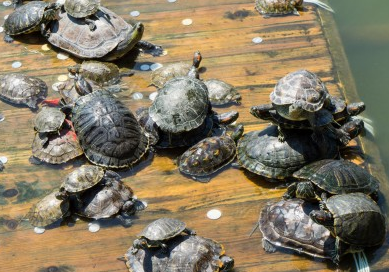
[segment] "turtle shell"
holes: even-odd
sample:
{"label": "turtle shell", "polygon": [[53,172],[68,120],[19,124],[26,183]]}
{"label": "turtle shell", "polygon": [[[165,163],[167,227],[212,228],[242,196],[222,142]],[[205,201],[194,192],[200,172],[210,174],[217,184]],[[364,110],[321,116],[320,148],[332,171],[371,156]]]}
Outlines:
{"label": "turtle shell", "polygon": [[92,187],[98,183],[103,179],[105,172],[103,168],[97,166],[89,165],[83,165],[66,176],[61,186],[64,190],[70,193],[75,193],[83,191],[88,189]]}
{"label": "turtle shell", "polygon": [[328,210],[333,214],[334,220],[334,233],[344,242],[355,246],[366,247],[377,246],[383,243],[386,235],[386,219],[379,207],[370,197],[362,193],[349,193],[351,194],[335,195],[329,198],[325,203]]}
{"label": "turtle shell", "polygon": [[116,84],[120,82],[120,71],[118,66],[112,63],[107,62],[91,61],[85,61],[80,65],[81,70],[80,72],[82,76],[98,84],[103,85],[107,85]]}
{"label": "turtle shell", "polygon": [[140,160],[148,150],[149,144],[148,138],[132,113],[127,107],[107,91],[99,90],[78,98],[72,111],[72,121],[81,146],[88,160],[97,165],[112,168],[127,168]]}
{"label": "turtle shell", "polygon": [[379,188],[379,181],[366,170],[359,166],[347,160],[331,160],[322,160],[314,162],[305,166],[299,170],[293,173],[293,177],[304,180],[309,180],[322,189],[331,194],[343,194],[357,192],[365,193],[369,195],[378,192]]}
{"label": "turtle shell", "polygon": [[178,235],[185,230],[186,224],[178,219],[166,218],[161,218],[154,221],[145,227],[142,232],[137,236],[144,237],[152,241],[160,241],[169,239],[174,237]]}
{"label": "turtle shell", "polygon": [[309,212],[318,208],[318,206],[296,198],[288,200],[282,200],[276,203],[272,202],[268,203],[261,211],[259,222],[259,227],[264,239],[273,245],[278,247],[291,249],[301,253],[307,254],[311,256],[322,258],[331,259],[331,254],[335,249],[335,239],[327,228],[322,225],[315,223],[309,216]]}
{"label": "turtle shell", "polygon": [[284,179],[291,176],[296,171],[305,165],[317,160],[329,158],[334,158],[338,156],[339,150],[336,141],[329,138],[319,146],[312,138],[310,133],[302,133],[297,130],[288,130],[288,136],[283,143],[278,140],[278,133],[277,126],[270,126],[260,131],[253,131],[246,134],[238,141],[237,150],[237,156],[238,162],[241,166],[254,173],[272,179]]}
{"label": "turtle shell", "polygon": [[204,121],[210,110],[210,105],[208,97],[208,90],[204,83],[200,80],[189,77],[178,77],[172,79],[165,84],[163,88],[159,90],[158,94],[149,109],[149,115],[161,130],[173,133],[178,133],[192,130],[200,126]]}
{"label": "turtle shell", "polygon": [[[167,246],[167,252],[165,253],[158,251],[152,251],[149,249],[140,249],[134,254],[130,248],[125,254],[126,264],[130,272],[146,272],[150,271],[157,272],[205,272],[229,271],[233,266],[233,259],[225,255],[224,247],[220,244],[210,239],[198,236],[179,236],[172,239]],[[229,267],[223,267],[223,261],[225,258],[229,258]]]}
{"label": "turtle shell", "polygon": [[66,116],[61,110],[57,108],[47,107],[43,107],[39,113],[35,116],[34,123],[34,129],[38,132],[55,132],[59,130],[64,122]]}
{"label": "turtle shell", "polygon": [[98,219],[111,217],[119,213],[126,202],[133,198],[133,192],[131,188],[126,186],[122,182],[115,179],[110,179],[108,184],[99,184],[82,193],[81,197],[82,201],[79,205],[75,205],[75,212],[79,215],[88,218]]}
{"label": "turtle shell", "polygon": [[319,77],[315,74],[306,70],[299,70],[288,74],[278,81],[273,91],[270,95],[270,99],[273,104],[278,106],[290,105],[300,100],[302,109],[308,112],[315,112],[321,109],[326,101],[329,99],[329,94],[327,89]]}
{"label": "turtle shell", "polygon": [[301,8],[303,3],[303,0],[256,0],[255,3],[255,7],[258,12],[263,15],[272,16],[279,16],[294,13],[295,9],[297,8]]}
{"label": "turtle shell", "polygon": [[209,93],[209,97],[210,103],[214,106],[219,106],[231,103],[240,103],[241,97],[241,96],[233,86],[223,81],[216,79],[208,79],[210,80],[205,80],[204,83],[207,87]]}
{"label": "turtle shell", "polygon": [[186,76],[192,67],[192,65],[187,63],[181,62],[177,63],[175,63],[165,66],[164,66],[152,72],[151,77],[151,84],[159,88],[162,88],[166,82],[173,78]]}
{"label": "turtle shell", "polygon": [[11,35],[15,35],[32,32],[38,30],[39,30],[40,24],[43,18],[44,13],[46,8],[49,4],[43,1],[32,1],[28,3],[19,7],[13,12],[8,16],[4,23],[4,27],[5,33]]}
{"label": "turtle shell", "polygon": [[26,105],[31,108],[36,109],[38,101],[46,98],[47,94],[47,86],[45,82],[39,78],[27,76],[22,74],[10,73],[0,77],[0,98],[5,101],[14,104],[22,104]]}
{"label": "turtle shell", "polygon": [[26,216],[31,224],[32,225],[38,227],[43,227],[52,224],[66,215],[69,209],[69,200],[64,198],[64,200],[56,198],[57,192],[52,192],[39,201],[39,202],[32,206]]}
{"label": "turtle shell", "polygon": [[[48,41],[53,45],[82,59],[104,58],[108,58],[108,54],[116,48],[118,44],[132,39],[132,33],[133,27],[126,22],[119,16],[113,12],[101,6],[100,9],[94,14],[96,29],[92,32],[83,19],[71,18],[63,11],[59,13],[59,19],[55,21],[50,22],[50,34]],[[123,52],[122,56],[132,48],[127,48],[127,51]]]}
{"label": "turtle shell", "polygon": [[60,129],[59,134],[48,135],[47,133],[36,133],[32,145],[32,152],[33,156],[44,162],[52,164],[60,164],[68,161],[83,154],[83,152],[80,145],[76,134],[73,129],[71,125],[69,127]]}
{"label": "turtle shell", "polygon": [[64,8],[66,12],[70,15],[75,18],[83,18],[91,15],[95,13],[99,9],[100,5],[100,1],[98,0],[66,0],[64,4]]}

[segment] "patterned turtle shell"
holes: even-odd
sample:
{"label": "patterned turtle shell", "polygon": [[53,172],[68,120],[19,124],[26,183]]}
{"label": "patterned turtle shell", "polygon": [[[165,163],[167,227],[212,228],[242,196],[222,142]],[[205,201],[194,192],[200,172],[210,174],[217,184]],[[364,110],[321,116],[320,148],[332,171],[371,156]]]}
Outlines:
{"label": "patterned turtle shell", "polygon": [[91,15],[95,13],[99,9],[100,5],[100,1],[98,0],[66,0],[64,4],[64,8],[66,12],[70,15],[75,18],[83,18]]}
{"label": "patterned turtle shell", "polygon": [[142,232],[137,236],[144,237],[152,241],[160,241],[169,239],[178,235],[185,230],[186,224],[178,219],[168,218],[161,218],[154,221],[145,227]]}
{"label": "patterned turtle shell", "polygon": [[74,105],[72,112],[72,121],[81,146],[88,160],[97,165],[110,168],[125,168],[129,167],[140,160],[146,153],[149,147],[149,140],[132,113],[127,107],[107,91],[99,90],[79,98]]}
{"label": "patterned turtle shell", "polygon": [[198,127],[203,123],[210,111],[210,105],[208,97],[208,91],[206,86],[201,80],[193,78],[187,76],[174,78],[167,82],[162,89],[159,90],[158,94],[149,109],[149,115],[161,130],[173,133],[179,133],[192,130]]}
{"label": "patterned turtle shell", "polygon": [[220,106],[225,105],[231,103],[235,103],[240,104],[241,96],[233,86],[221,80],[217,79],[209,79],[204,81],[204,83],[207,87],[209,94],[209,99],[212,106]]}
{"label": "patterned turtle shell", "polygon": [[66,115],[58,108],[47,107],[43,107],[39,113],[35,116],[34,123],[34,129],[38,132],[42,133],[43,132],[54,132],[59,131],[59,130],[64,122]]}
{"label": "patterned turtle shell", "polygon": [[255,3],[255,7],[258,12],[263,15],[272,16],[276,16],[289,14],[297,12],[296,8],[302,8],[303,2],[303,0],[256,0]]}
{"label": "patterned turtle shell", "polygon": [[0,76],[0,99],[13,104],[23,104],[33,109],[37,109],[37,103],[47,97],[47,86],[45,82],[39,78],[27,76],[22,74],[11,73],[6,75]]}
{"label": "patterned turtle shell", "polygon": [[61,185],[60,188],[70,193],[77,193],[88,189],[92,187],[98,183],[103,179],[104,175],[104,169],[100,167],[92,165],[83,165],[66,176]]}

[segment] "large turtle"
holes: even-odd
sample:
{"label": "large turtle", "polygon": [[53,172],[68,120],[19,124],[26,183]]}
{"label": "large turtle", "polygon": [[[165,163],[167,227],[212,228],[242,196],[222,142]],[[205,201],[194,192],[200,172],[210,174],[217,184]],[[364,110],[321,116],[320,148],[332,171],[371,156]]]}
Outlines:
{"label": "large turtle", "polygon": [[147,272],[151,271],[156,272],[206,272],[230,271],[234,265],[234,259],[226,255],[223,245],[220,244],[210,239],[199,236],[178,236],[168,241],[166,253],[149,249],[138,249],[135,254],[131,246],[125,254],[124,259],[130,272]]}
{"label": "large turtle", "polygon": [[331,12],[334,12],[332,8],[326,4],[318,0],[255,0],[255,7],[258,12],[266,18],[272,16],[280,16],[289,14],[300,15],[298,11],[303,9],[303,3],[310,3],[315,4]]}
{"label": "large turtle", "polygon": [[142,232],[138,236],[138,238],[133,241],[132,249],[133,253],[136,253],[138,249],[144,249],[152,247],[159,247],[166,252],[168,248],[165,242],[170,239],[178,235],[183,232],[190,235],[194,235],[197,233],[190,229],[186,228],[186,224],[178,219],[168,218],[161,218],[154,221],[145,227]]}
{"label": "large turtle", "polygon": [[217,79],[209,79],[204,81],[204,83],[207,87],[209,94],[209,99],[212,106],[223,106],[227,104],[234,103],[240,104],[240,102],[242,98],[241,96],[233,86],[221,80]]}
{"label": "large turtle", "polygon": [[91,31],[93,31],[96,27],[96,26],[93,20],[88,17],[90,17],[99,10],[100,6],[100,1],[98,0],[65,0],[64,6],[63,6],[66,12],[71,16],[75,18],[77,18],[84,19],[85,23],[87,23]]}
{"label": "large turtle", "polygon": [[44,33],[47,25],[50,21],[55,19],[57,11],[60,9],[61,5],[57,3],[49,3],[42,1],[32,1],[19,7],[13,12],[8,16],[4,23],[4,29],[5,33],[4,40],[5,42],[10,43],[14,40],[11,36],[29,33],[36,31],[41,31],[41,33]]}
{"label": "large turtle", "polygon": [[307,165],[293,173],[293,177],[298,179],[299,181],[291,184],[284,195],[283,198],[293,198],[295,197],[307,200],[315,200],[325,198],[329,197],[331,195],[358,192],[364,193],[371,196],[375,199],[378,199],[379,181],[363,168],[347,160],[320,160]]}
{"label": "large turtle", "polygon": [[26,217],[33,226],[39,227],[43,227],[51,224],[68,215],[69,215],[69,207],[70,207],[68,198],[58,199],[56,196],[56,192],[52,192],[39,201],[34,205],[30,209],[26,216]]}
{"label": "large turtle", "polygon": [[366,247],[371,247],[380,245],[384,242],[386,233],[386,217],[381,211],[378,205],[368,196],[362,193],[352,193],[341,195],[335,195],[327,199],[323,199],[321,209],[311,211],[309,215],[314,222],[321,224],[328,228],[335,237],[337,241],[333,261],[339,261],[341,253],[337,245],[342,241],[350,246],[350,250],[354,252],[361,251]]}
{"label": "large turtle", "polygon": [[[283,180],[291,176],[297,170],[310,163],[318,160],[335,158],[339,156],[339,147],[343,144],[330,137],[325,137],[320,145],[314,141],[309,133],[302,133],[298,130],[288,130],[288,136],[284,142],[278,141],[278,131],[276,126],[270,126],[265,129],[260,131],[253,131],[246,134],[238,141],[237,150],[237,159],[239,164],[244,168],[256,174],[272,180]],[[356,137],[360,132],[363,127],[363,121],[357,119],[347,123],[341,127],[353,136],[351,137]]]}
{"label": "large turtle", "polygon": [[243,125],[238,125],[231,135],[226,135],[209,137],[202,140],[185,151],[178,159],[178,166],[181,173],[191,176],[192,178],[201,182],[208,182],[210,179],[210,175],[216,172],[233,161],[235,159],[236,151],[236,141],[242,136],[244,129]]}
{"label": "large turtle", "polygon": [[141,41],[144,29],[143,23],[137,23],[131,26],[119,16],[105,7],[100,7],[98,11],[94,14],[96,29],[92,32],[89,27],[83,23],[83,19],[71,18],[63,10],[59,15],[59,19],[50,23],[50,29],[45,34],[51,44],[81,59],[99,59],[109,61],[117,59],[123,56],[135,47],[137,47],[148,50],[154,55],[160,55],[163,49],[146,41]]}
{"label": "large turtle", "polygon": [[35,131],[41,133],[58,132],[61,128],[64,123],[66,116],[59,108],[47,107],[43,107],[40,112],[36,115],[33,122]]}
{"label": "large turtle", "polygon": [[38,108],[37,103],[47,97],[47,84],[42,80],[38,78],[15,73],[11,73],[0,76],[0,99],[13,104],[19,104],[26,105],[34,110]]}

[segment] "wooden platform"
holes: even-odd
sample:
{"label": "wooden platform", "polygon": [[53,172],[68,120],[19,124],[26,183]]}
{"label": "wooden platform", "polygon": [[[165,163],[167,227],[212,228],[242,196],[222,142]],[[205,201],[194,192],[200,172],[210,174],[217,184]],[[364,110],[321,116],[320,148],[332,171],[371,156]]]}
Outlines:
{"label": "wooden platform", "polygon": [[[226,169],[206,184],[198,183],[179,174],[172,160],[178,153],[158,152],[150,162],[145,162],[131,170],[120,172],[125,182],[133,188],[139,198],[148,202],[148,208],[137,216],[132,227],[124,228],[117,224],[104,225],[98,233],[89,233],[87,222],[79,221],[73,226],[62,226],[48,230],[42,235],[35,234],[28,222],[20,221],[32,205],[48,192],[57,187],[65,175],[86,161],[81,159],[62,166],[30,165],[29,160],[34,133],[31,122],[35,114],[27,108],[19,108],[0,102],[0,111],[6,118],[0,125],[0,156],[6,156],[9,160],[4,171],[0,175],[0,272],[83,271],[127,271],[124,263],[115,259],[123,255],[135,237],[145,225],[162,216],[174,217],[183,220],[200,235],[217,240],[225,245],[227,254],[235,258],[235,271],[243,272],[276,271],[328,271],[338,269],[332,264],[289,252],[265,253],[261,246],[261,234],[257,231],[250,239],[249,234],[258,219],[260,210],[268,201],[280,198],[285,189],[277,189],[281,184],[270,184],[259,178],[237,169]],[[242,105],[219,109],[217,111],[239,110],[240,114],[239,122],[244,123],[247,132],[267,126],[266,122],[260,122],[249,114],[249,108],[256,104],[269,102],[269,94],[279,78],[292,71],[304,68],[316,73],[322,78],[333,95],[344,96],[350,101],[359,101],[331,14],[308,5],[300,17],[292,16],[264,19],[254,9],[254,0],[178,1],[172,4],[165,0],[133,1],[114,0],[101,3],[128,20],[130,11],[139,10],[141,15],[135,19],[142,21],[146,28],[144,39],[162,45],[169,53],[165,56],[155,58],[144,55],[138,58],[135,75],[124,80],[130,89],[118,95],[132,110],[152,103],[147,97],[156,89],[149,86],[150,72],[137,69],[141,64],[158,62],[164,64],[180,61],[190,61],[194,50],[200,50],[203,56],[201,78],[218,78],[236,86],[243,96]],[[18,42],[7,44],[1,41],[0,73],[21,72],[42,78],[50,86],[57,81],[58,76],[67,74],[66,67],[80,61],[75,59],[59,60],[56,56],[59,51],[44,51],[40,48],[45,42],[43,38],[31,35]],[[351,156],[358,163],[367,162],[366,166],[382,181],[381,205],[384,209],[385,196],[389,196],[388,183],[376,146],[367,136],[350,143],[364,150],[366,157]],[[388,246],[386,241],[381,248],[368,256],[372,271],[389,271]],[[211,221],[206,216],[207,211],[213,208],[221,209],[223,215],[219,220]],[[340,270],[350,270],[354,266],[350,256],[341,265]],[[0,6],[0,18],[11,12],[11,7]],[[141,92],[145,99],[134,101],[130,95],[134,92]],[[118,64],[125,68],[133,68],[124,57]],[[193,25],[183,26],[181,21],[187,18],[193,19]],[[16,70],[10,66],[16,61],[21,61],[22,67]],[[253,37],[261,37],[264,41],[258,45],[252,42]],[[49,97],[59,96],[50,89]]]}

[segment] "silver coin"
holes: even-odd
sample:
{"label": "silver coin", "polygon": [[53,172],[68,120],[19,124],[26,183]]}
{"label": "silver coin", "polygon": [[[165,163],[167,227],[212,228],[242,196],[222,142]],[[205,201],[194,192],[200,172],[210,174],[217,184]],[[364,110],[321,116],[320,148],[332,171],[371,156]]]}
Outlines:
{"label": "silver coin", "polygon": [[4,28],[2,27],[0,27],[0,33],[4,31]]}
{"label": "silver coin", "polygon": [[172,3],[176,2],[178,0],[167,0],[167,2]]}
{"label": "silver coin", "polygon": [[155,63],[151,65],[150,68],[153,72],[154,71],[158,69],[163,67],[164,66],[160,63]]}
{"label": "silver coin", "polygon": [[43,234],[45,232],[45,228],[43,227],[35,227],[34,230],[35,233],[39,234]]}
{"label": "silver coin", "polygon": [[100,229],[100,224],[97,222],[92,222],[94,223],[89,223],[88,226],[88,230],[93,233],[99,231]]}
{"label": "silver coin", "polygon": [[263,39],[260,37],[256,37],[252,39],[252,42],[257,44],[262,43]]}
{"label": "silver coin", "polygon": [[3,1],[3,6],[9,7],[8,6],[12,5],[12,1],[10,1],[6,0],[8,1]]}
{"label": "silver coin", "polygon": [[2,156],[1,155],[0,160],[3,164],[6,164],[8,162],[8,158],[4,156]]}
{"label": "silver coin", "polygon": [[182,24],[186,26],[188,26],[192,24],[193,22],[193,20],[189,18],[182,20]]}
{"label": "silver coin", "polygon": [[20,68],[22,65],[23,64],[19,61],[16,61],[12,63],[12,68]]}
{"label": "silver coin", "polygon": [[130,14],[130,15],[134,17],[138,17],[140,14],[140,12],[136,10],[135,11],[131,11]]}
{"label": "silver coin", "polygon": [[139,100],[143,98],[143,94],[139,92],[136,92],[132,94],[132,98],[135,100]]}
{"label": "silver coin", "polygon": [[150,69],[150,65],[146,64],[143,64],[140,66],[140,70],[145,71],[151,70]]}
{"label": "silver coin", "polygon": [[207,217],[210,219],[215,220],[220,218],[222,213],[221,212],[220,210],[216,209],[212,209],[207,212]]}
{"label": "silver coin", "polygon": [[152,101],[154,101],[156,97],[158,94],[158,92],[154,92],[149,95],[149,99]]}
{"label": "silver coin", "polygon": [[69,55],[65,53],[58,53],[57,56],[57,58],[61,60],[65,60],[69,58]]}
{"label": "silver coin", "polygon": [[4,115],[0,113],[0,122],[4,121],[5,120],[5,116]]}

